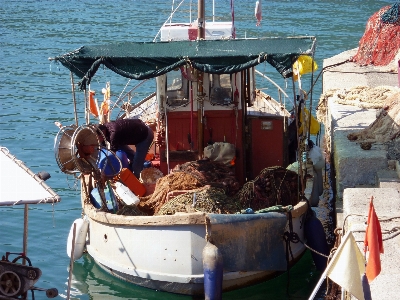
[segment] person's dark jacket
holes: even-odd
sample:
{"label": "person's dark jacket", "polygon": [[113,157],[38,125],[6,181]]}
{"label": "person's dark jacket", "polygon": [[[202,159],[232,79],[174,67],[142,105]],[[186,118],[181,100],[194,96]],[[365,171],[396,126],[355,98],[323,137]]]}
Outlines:
{"label": "person's dark jacket", "polygon": [[120,120],[111,121],[102,125],[107,128],[107,132],[105,134],[106,139],[110,143],[110,147],[112,151],[117,151],[120,146],[127,145],[135,145],[143,141],[147,138],[148,134],[148,128],[144,122],[138,119],[118,119]]}

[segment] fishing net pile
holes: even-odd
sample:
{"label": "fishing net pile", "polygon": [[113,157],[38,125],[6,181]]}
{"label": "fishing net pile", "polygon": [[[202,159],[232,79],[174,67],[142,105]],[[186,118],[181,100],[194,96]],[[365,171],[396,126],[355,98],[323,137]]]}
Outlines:
{"label": "fishing net pile", "polygon": [[[392,139],[394,133],[396,132],[399,123],[399,108],[397,103],[400,99],[400,89],[392,86],[381,86],[375,87],[357,86],[349,89],[336,89],[330,90],[321,95],[316,111],[318,121],[324,123],[326,132],[331,132],[331,124],[328,118],[328,100],[339,104],[356,106],[365,109],[378,109],[379,113],[376,120],[366,128],[360,131],[352,132],[348,137],[350,140],[369,143],[372,142],[386,142]],[[329,136],[325,136],[326,150],[328,154],[331,147],[331,141]]]}
{"label": "fishing net pile", "polygon": [[[222,187],[214,184],[214,186],[207,185],[203,187],[177,196],[162,205],[156,214],[159,215],[173,214],[177,212],[197,212],[230,214],[237,213],[246,208],[250,208],[254,211],[258,211],[270,207],[278,205],[286,206],[289,205],[296,205],[299,201],[298,185],[299,179],[297,173],[281,167],[273,167],[262,170],[255,179],[244,184],[242,188],[233,195],[238,185],[229,185],[227,189],[225,181]],[[188,165],[194,164],[191,161]],[[235,190],[231,190],[233,186]]]}
{"label": "fishing net pile", "polygon": [[376,120],[366,128],[349,134],[348,137],[350,140],[354,140],[366,142],[386,142],[398,136],[400,120],[400,91],[399,87],[383,86],[374,87],[359,86],[349,89],[343,89],[329,90],[321,96],[317,109],[317,117],[319,121],[329,125],[326,119],[328,99],[337,103],[345,105],[351,105],[366,109],[378,109],[379,112]]}
{"label": "fishing net pile", "polygon": [[359,48],[357,54],[353,57],[352,61],[360,65],[365,65],[386,66],[394,60],[400,49],[400,5],[398,2],[391,6],[386,6],[382,8],[377,12],[371,16],[367,23],[365,32],[359,43]]}
{"label": "fishing net pile", "polygon": [[207,185],[199,189],[188,192],[177,196],[167,202],[158,210],[157,215],[171,215],[180,212],[190,213],[195,212],[213,213],[224,214],[232,214],[241,210],[240,203],[236,202],[234,198],[227,195],[223,189]]}
{"label": "fishing net pile", "polygon": [[[150,215],[158,214],[159,211],[166,202],[173,197],[167,197],[174,191],[180,191],[180,193],[184,193],[184,191],[196,190],[202,187],[209,186],[209,188],[205,188],[203,192],[205,194],[207,189],[213,188],[212,191],[217,188],[223,190],[225,195],[229,196],[236,194],[240,187],[239,183],[235,177],[232,168],[220,163],[207,160],[191,161],[182,165],[178,165],[173,169],[171,174],[157,180],[156,186],[153,194],[146,197],[142,197],[139,206],[140,209]],[[196,205],[199,209],[200,202]],[[168,213],[173,212],[170,208]]]}
{"label": "fishing net pile", "polygon": [[399,91],[398,87],[388,86],[369,87],[367,86],[357,86],[347,89],[333,89],[328,91],[321,95],[316,111],[316,115],[319,122],[326,123],[325,117],[327,113],[328,105],[328,100],[332,101],[339,104],[356,106],[365,109],[379,109],[383,107],[388,99],[393,95],[397,94]]}
{"label": "fishing net pile", "polygon": [[146,197],[141,197],[137,213],[134,208],[127,207],[120,214],[135,215],[170,215],[180,212],[197,212],[227,214],[233,214],[250,207],[255,211],[278,205],[296,205],[299,201],[299,178],[296,172],[280,167],[274,167],[263,169],[255,179],[246,183],[241,187],[234,175],[232,168],[220,163],[207,160],[200,160],[178,165],[173,169],[172,173],[157,180],[154,193]]}
{"label": "fishing net pile", "polygon": [[[123,205],[116,213],[117,215],[134,216],[146,216],[147,214],[143,212],[135,205]],[[119,202],[120,206],[122,204],[121,201]]]}
{"label": "fishing net pile", "polygon": [[384,143],[399,137],[400,133],[400,91],[398,88],[398,92],[391,95],[387,98],[382,107],[378,112],[377,117],[367,128],[348,134],[348,139],[353,141],[364,142],[379,142]]}
{"label": "fishing net pile", "polygon": [[243,208],[251,208],[256,211],[273,206],[280,205],[284,206],[291,205],[296,205],[299,201],[299,178],[297,173],[293,171],[280,167],[272,167],[263,169],[255,179],[244,184],[243,187],[235,197]]}
{"label": "fishing net pile", "polygon": [[236,194],[240,188],[240,185],[235,176],[234,170],[233,168],[222,163],[205,159],[206,160],[193,161],[178,165],[173,169],[173,172],[182,172],[190,174],[194,177],[200,182],[204,185],[210,185],[214,187],[222,188],[227,195],[231,196]]}

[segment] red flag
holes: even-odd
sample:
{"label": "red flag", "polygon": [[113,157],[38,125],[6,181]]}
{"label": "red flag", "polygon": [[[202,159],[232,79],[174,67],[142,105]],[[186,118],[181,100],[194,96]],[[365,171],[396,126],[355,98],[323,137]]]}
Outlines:
{"label": "red flag", "polygon": [[381,268],[380,253],[384,253],[383,248],[382,234],[380,224],[374,208],[373,201],[373,197],[371,197],[368,216],[366,233],[364,243],[366,252],[368,246],[369,255],[367,264],[366,269],[366,275],[370,283],[375,277],[379,275]]}

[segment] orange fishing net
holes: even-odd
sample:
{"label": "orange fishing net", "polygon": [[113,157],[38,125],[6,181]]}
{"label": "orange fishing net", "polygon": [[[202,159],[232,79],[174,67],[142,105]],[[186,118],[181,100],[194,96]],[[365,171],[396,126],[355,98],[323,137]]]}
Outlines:
{"label": "orange fishing net", "polygon": [[139,205],[138,204],[139,209],[149,215],[154,215],[168,200],[168,193],[177,190],[192,190],[201,187],[202,185],[196,178],[189,174],[182,172],[177,173],[172,173],[163,177],[157,180],[157,183],[155,188],[154,193],[146,197],[141,197]]}
{"label": "orange fishing net", "polygon": [[377,12],[371,16],[367,23],[365,32],[359,43],[359,48],[357,54],[353,57],[352,61],[360,65],[366,65],[385,66],[392,62],[400,48],[400,7],[399,2],[391,6],[386,6],[382,8]]}
{"label": "orange fishing net", "polygon": [[239,191],[240,187],[239,183],[235,177],[233,169],[221,163],[208,160],[198,160],[189,162],[176,166],[170,174],[159,179],[157,181],[154,193],[146,197],[141,197],[139,207],[140,210],[150,215],[157,214],[161,207],[172,198],[179,194],[173,194],[174,190],[179,192],[192,190],[209,185],[213,187],[222,189],[226,195],[231,196],[235,194]]}

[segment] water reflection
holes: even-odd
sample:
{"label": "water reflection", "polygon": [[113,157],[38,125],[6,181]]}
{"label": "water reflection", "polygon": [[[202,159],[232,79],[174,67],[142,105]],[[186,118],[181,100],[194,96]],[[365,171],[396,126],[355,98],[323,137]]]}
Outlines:
{"label": "water reflection", "polygon": [[[141,287],[127,283],[110,275],[100,268],[90,256],[85,254],[81,259],[74,263],[74,267],[72,277],[70,294],[72,299],[92,299],[90,300],[109,299],[113,300],[122,299],[158,300],[160,299],[167,300],[202,299],[194,297],[161,292]],[[243,300],[272,299],[276,300],[297,299],[307,299],[320,276],[320,272],[316,271],[314,267],[310,269],[312,262],[311,254],[307,251],[301,259],[290,271],[289,275],[286,273],[266,282],[249,287],[223,294],[223,299],[227,299],[231,300],[238,299]],[[315,299],[324,299],[323,288]]]}
{"label": "water reflection", "polygon": [[89,255],[85,254],[82,258],[74,263],[74,267],[72,277],[70,294],[72,299],[89,299],[93,300],[106,299],[115,300],[120,299],[145,300],[155,300],[164,299],[168,300],[187,299],[192,299],[192,297],[156,291],[127,283],[110,275],[100,268]]}

